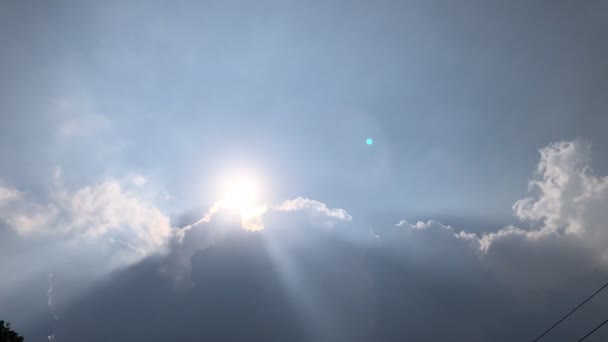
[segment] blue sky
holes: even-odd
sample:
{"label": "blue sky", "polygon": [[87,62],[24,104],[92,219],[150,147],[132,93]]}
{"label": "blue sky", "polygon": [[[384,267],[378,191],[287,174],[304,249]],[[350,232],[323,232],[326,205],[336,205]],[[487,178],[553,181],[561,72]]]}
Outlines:
{"label": "blue sky", "polygon": [[[600,12],[590,4],[568,11],[568,5],[531,7],[518,4],[478,3],[460,6],[417,2],[372,4],[363,2],[313,4],[277,3],[185,3],[181,5],[103,3],[14,4],[4,3],[3,38],[3,140],[3,165],[11,165],[5,174],[26,186],[44,170],[58,166],[69,169],[69,178],[87,180],[109,174],[115,176],[131,172],[143,174],[175,196],[181,208],[198,205],[197,200],[213,201],[204,192],[212,176],[237,163],[269,175],[268,188],[282,198],[302,194],[371,213],[384,210],[415,215],[453,214],[490,219],[490,212],[504,219],[510,215],[509,206],[526,191],[524,185],[537,159],[537,149],[555,140],[583,138],[602,149],[607,143],[601,128],[607,124],[602,97],[603,50]],[[371,151],[363,144],[368,135],[377,139]],[[368,200],[371,193],[383,194],[373,202]],[[606,161],[599,159],[597,167],[605,168]]]}
{"label": "blue sky", "polygon": [[[0,185],[7,202],[2,211],[5,254],[15,256],[32,243],[17,219],[26,217],[35,231],[49,216],[59,228],[45,226],[44,231],[60,231],[68,241],[81,235],[140,242],[139,232],[156,238],[154,227],[179,229],[200,219],[220,198],[227,178],[244,174],[256,180],[259,200],[269,206],[268,216],[285,211],[274,207],[300,197],[309,201],[288,212],[303,210],[317,219],[303,220],[315,225],[319,215],[333,218],[331,208],[347,211],[361,229],[392,229],[396,223],[436,220],[459,231],[482,234],[496,232],[509,225],[568,235],[577,223],[546,210],[542,187],[529,193],[529,180],[545,178],[534,170],[543,160],[539,150],[566,158],[548,164],[568,174],[579,174],[578,165],[591,165],[597,188],[589,208],[576,207],[586,226],[598,227],[596,209],[606,204],[603,175],[608,174],[607,102],[608,50],[605,44],[608,7],[601,1],[574,2],[480,1],[312,1],[186,1],[174,2],[4,1],[0,5]],[[90,218],[96,233],[88,233],[78,201],[89,203],[111,224],[104,226]],[[513,205],[536,191],[541,193],[533,213]],[[134,221],[121,216],[125,207],[143,214]],[[154,249],[159,241],[147,241],[134,250]],[[572,155],[569,148],[551,143],[572,141]],[[116,258],[108,268],[119,267],[122,257]],[[44,280],[53,267],[44,268]],[[17,241],[11,250],[6,241]]]}

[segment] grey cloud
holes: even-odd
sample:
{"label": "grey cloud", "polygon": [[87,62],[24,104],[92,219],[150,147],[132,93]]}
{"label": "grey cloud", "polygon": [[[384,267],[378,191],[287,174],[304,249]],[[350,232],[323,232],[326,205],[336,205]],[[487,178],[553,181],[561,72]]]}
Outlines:
{"label": "grey cloud", "polygon": [[[320,341],[403,341],[508,341],[532,339],[587,294],[595,290],[608,276],[608,268],[596,243],[585,236],[601,225],[596,212],[575,206],[563,211],[546,211],[553,205],[533,206],[534,201],[576,204],[578,197],[601,203],[604,178],[592,175],[588,164],[587,145],[577,142],[553,144],[541,150],[541,165],[532,182],[531,197],[515,205],[515,213],[531,225],[527,227],[508,226],[493,233],[477,235],[432,220],[413,224],[403,221],[376,234],[341,209],[330,209],[320,202],[300,198],[286,203],[282,208],[265,213],[265,230],[251,233],[240,228],[240,218],[220,210],[208,221],[192,226],[184,232],[183,239],[172,241],[169,255],[146,259],[110,276],[70,302],[63,314],[55,334],[60,341],[104,341],[108,337],[90,324],[101,320],[114,327],[115,341],[126,341],[133,338],[161,341],[177,334],[186,340],[225,339]],[[551,335],[553,341],[569,341],[581,337],[606,310],[605,297],[599,297]],[[572,222],[572,217],[583,223],[584,233],[553,228],[552,222]],[[187,287],[175,287],[175,278],[162,275],[184,265],[189,269],[180,275],[191,284]],[[325,229],[326,225],[310,218],[320,215],[342,222],[339,229]],[[359,239],[344,239],[349,234],[359,234]],[[568,182],[556,182],[553,175]],[[606,335],[599,331],[597,338],[602,339]]]}
{"label": "grey cloud", "polygon": [[4,205],[4,204],[20,199],[22,195],[21,192],[18,191],[14,189],[3,187],[0,186],[0,204]]}

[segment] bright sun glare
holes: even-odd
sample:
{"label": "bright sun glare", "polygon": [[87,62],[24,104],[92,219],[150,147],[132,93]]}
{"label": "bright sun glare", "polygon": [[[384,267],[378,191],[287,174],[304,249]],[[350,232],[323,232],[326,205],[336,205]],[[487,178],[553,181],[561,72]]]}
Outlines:
{"label": "bright sun glare", "polygon": [[254,183],[248,180],[242,179],[229,183],[223,197],[223,202],[226,208],[241,211],[247,211],[255,206],[257,189]]}
{"label": "bright sun glare", "polygon": [[221,195],[220,199],[211,210],[211,213],[221,209],[227,209],[240,216],[241,222],[241,227],[250,231],[258,231],[264,228],[261,218],[263,214],[268,210],[267,206],[261,203],[263,200],[260,193],[260,187],[258,182],[254,182],[251,177],[232,177],[226,182],[221,182]]}

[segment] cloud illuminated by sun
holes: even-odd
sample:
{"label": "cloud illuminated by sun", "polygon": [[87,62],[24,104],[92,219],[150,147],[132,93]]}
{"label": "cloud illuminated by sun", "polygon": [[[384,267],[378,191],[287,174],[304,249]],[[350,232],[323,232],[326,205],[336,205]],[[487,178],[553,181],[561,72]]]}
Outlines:
{"label": "cloud illuminated by sun", "polygon": [[264,229],[261,219],[261,215],[267,210],[267,206],[259,204],[259,193],[257,184],[249,178],[235,178],[226,183],[221,199],[216,204],[214,211],[220,208],[235,211],[240,215],[241,221],[241,226],[245,229],[255,231]]}
{"label": "cloud illuminated by sun", "polygon": [[252,181],[245,179],[237,179],[229,183],[222,198],[223,206],[228,209],[243,211],[246,211],[256,204],[257,187]]}

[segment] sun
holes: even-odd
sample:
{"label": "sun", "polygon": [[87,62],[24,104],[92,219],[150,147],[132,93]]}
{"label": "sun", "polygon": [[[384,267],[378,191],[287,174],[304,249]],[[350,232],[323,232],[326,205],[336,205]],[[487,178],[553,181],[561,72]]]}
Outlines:
{"label": "sun", "polygon": [[264,229],[262,217],[270,208],[264,204],[264,199],[260,191],[260,183],[254,180],[258,179],[248,175],[240,175],[224,178],[224,181],[218,182],[219,188],[219,198],[210,209],[204,220],[209,221],[212,215],[221,210],[228,210],[230,217],[237,215],[240,219],[242,228],[249,231],[258,231]]}
{"label": "sun", "polygon": [[223,195],[222,202],[225,208],[233,210],[237,210],[245,213],[255,207],[256,202],[257,188],[255,183],[247,179],[237,179],[228,183]]}

